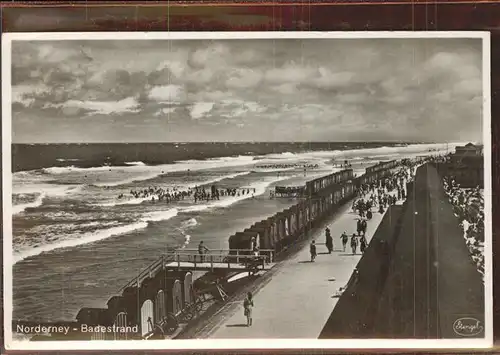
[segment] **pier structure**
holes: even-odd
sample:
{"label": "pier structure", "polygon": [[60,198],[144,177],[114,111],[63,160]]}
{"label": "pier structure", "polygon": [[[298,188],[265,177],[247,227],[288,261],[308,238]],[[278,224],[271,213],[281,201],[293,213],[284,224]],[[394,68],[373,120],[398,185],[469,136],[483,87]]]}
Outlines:
{"label": "pier structure", "polygon": [[[240,278],[240,274],[255,275],[271,273],[282,259],[282,253],[291,247],[318,235],[318,229],[356,195],[358,187],[362,184],[375,181],[388,175],[390,171],[398,167],[398,161],[378,163],[374,169],[367,168],[366,174],[354,178],[352,169],[348,169],[307,182],[304,187],[306,198],[298,200],[296,204],[229,237],[229,249],[209,252],[201,257],[197,250],[189,249],[177,249],[161,256],[120,290],[120,294],[109,298],[105,308],[82,308],[76,317],[74,326],[65,339],[128,339],[175,338],[180,334],[201,314],[214,307],[223,305],[228,296],[227,288],[238,290],[238,286],[252,281],[253,277]],[[91,326],[110,327],[114,330],[104,335],[100,332],[80,332],[76,330],[83,324]],[[51,339],[63,336],[60,334],[52,334]],[[203,276],[195,278],[195,274],[202,272]],[[352,225],[352,215],[347,218]]]}

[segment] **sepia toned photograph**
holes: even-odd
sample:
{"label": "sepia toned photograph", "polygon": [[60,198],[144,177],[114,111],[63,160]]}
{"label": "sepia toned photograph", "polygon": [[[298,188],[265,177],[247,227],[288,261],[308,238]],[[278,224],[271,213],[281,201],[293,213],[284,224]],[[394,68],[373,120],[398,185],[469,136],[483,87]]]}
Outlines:
{"label": "sepia toned photograph", "polygon": [[478,348],[492,346],[491,158],[489,36],[482,32],[217,33],[70,33],[4,34],[2,39],[3,131],[3,206],[6,349],[158,349],[244,347],[446,347]]}

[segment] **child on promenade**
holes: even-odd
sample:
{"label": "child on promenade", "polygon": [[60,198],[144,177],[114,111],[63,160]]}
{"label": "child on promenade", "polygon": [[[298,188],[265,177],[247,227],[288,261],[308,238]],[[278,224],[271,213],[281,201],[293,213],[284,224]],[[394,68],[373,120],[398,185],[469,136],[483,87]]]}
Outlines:
{"label": "child on promenade", "polygon": [[314,262],[315,260],[316,254],[317,256],[315,241],[313,240],[310,245],[310,252],[311,258],[311,262]]}
{"label": "child on promenade", "polygon": [[246,316],[247,320],[247,326],[251,326],[252,324],[252,309],[254,306],[252,293],[248,291],[247,296],[244,301],[244,315]]}

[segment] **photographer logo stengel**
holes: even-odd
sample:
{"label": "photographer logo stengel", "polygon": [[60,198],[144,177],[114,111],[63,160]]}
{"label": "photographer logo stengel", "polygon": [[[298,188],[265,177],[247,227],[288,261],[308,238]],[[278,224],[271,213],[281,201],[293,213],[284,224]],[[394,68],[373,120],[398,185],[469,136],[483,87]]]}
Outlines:
{"label": "photographer logo stengel", "polygon": [[465,318],[460,318],[455,321],[453,325],[453,329],[456,334],[462,336],[474,336],[479,334],[483,331],[484,327],[482,326],[480,321],[475,318],[467,317],[463,317]]}

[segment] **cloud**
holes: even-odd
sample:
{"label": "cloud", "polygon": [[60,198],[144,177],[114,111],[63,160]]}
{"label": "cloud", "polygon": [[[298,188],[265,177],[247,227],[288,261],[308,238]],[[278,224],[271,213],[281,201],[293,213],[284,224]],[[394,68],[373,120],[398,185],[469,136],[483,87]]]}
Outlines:
{"label": "cloud", "polygon": [[277,68],[273,68],[266,71],[265,76],[266,81],[273,84],[294,83],[302,83],[308,81],[312,77],[317,76],[318,70],[317,68],[299,65],[292,61],[287,63],[282,67]]}
{"label": "cloud", "polygon": [[171,107],[169,108],[163,108],[157,111],[157,112],[153,115],[157,117],[162,116],[168,116],[172,113],[175,112],[175,108]]}
{"label": "cloud", "polygon": [[229,88],[250,88],[254,87],[258,85],[262,79],[262,74],[256,70],[248,69],[242,68],[244,69],[233,70],[226,82],[226,86]]}
{"label": "cloud", "polygon": [[197,102],[191,107],[190,114],[193,119],[198,119],[202,118],[213,109],[214,105],[214,103],[208,102]]}
{"label": "cloud", "polygon": [[136,99],[132,97],[127,98],[117,102],[113,101],[86,101],[70,100],[62,104],[56,105],[52,105],[52,107],[60,108],[64,109],[66,113],[88,112],[89,115],[95,115],[99,114],[106,115],[127,113],[134,112],[138,112],[138,107],[139,105]]}
{"label": "cloud", "polygon": [[149,98],[156,101],[166,103],[177,103],[183,101],[185,98],[185,92],[183,87],[178,85],[174,85],[170,85],[158,86],[152,88],[149,93]]}

